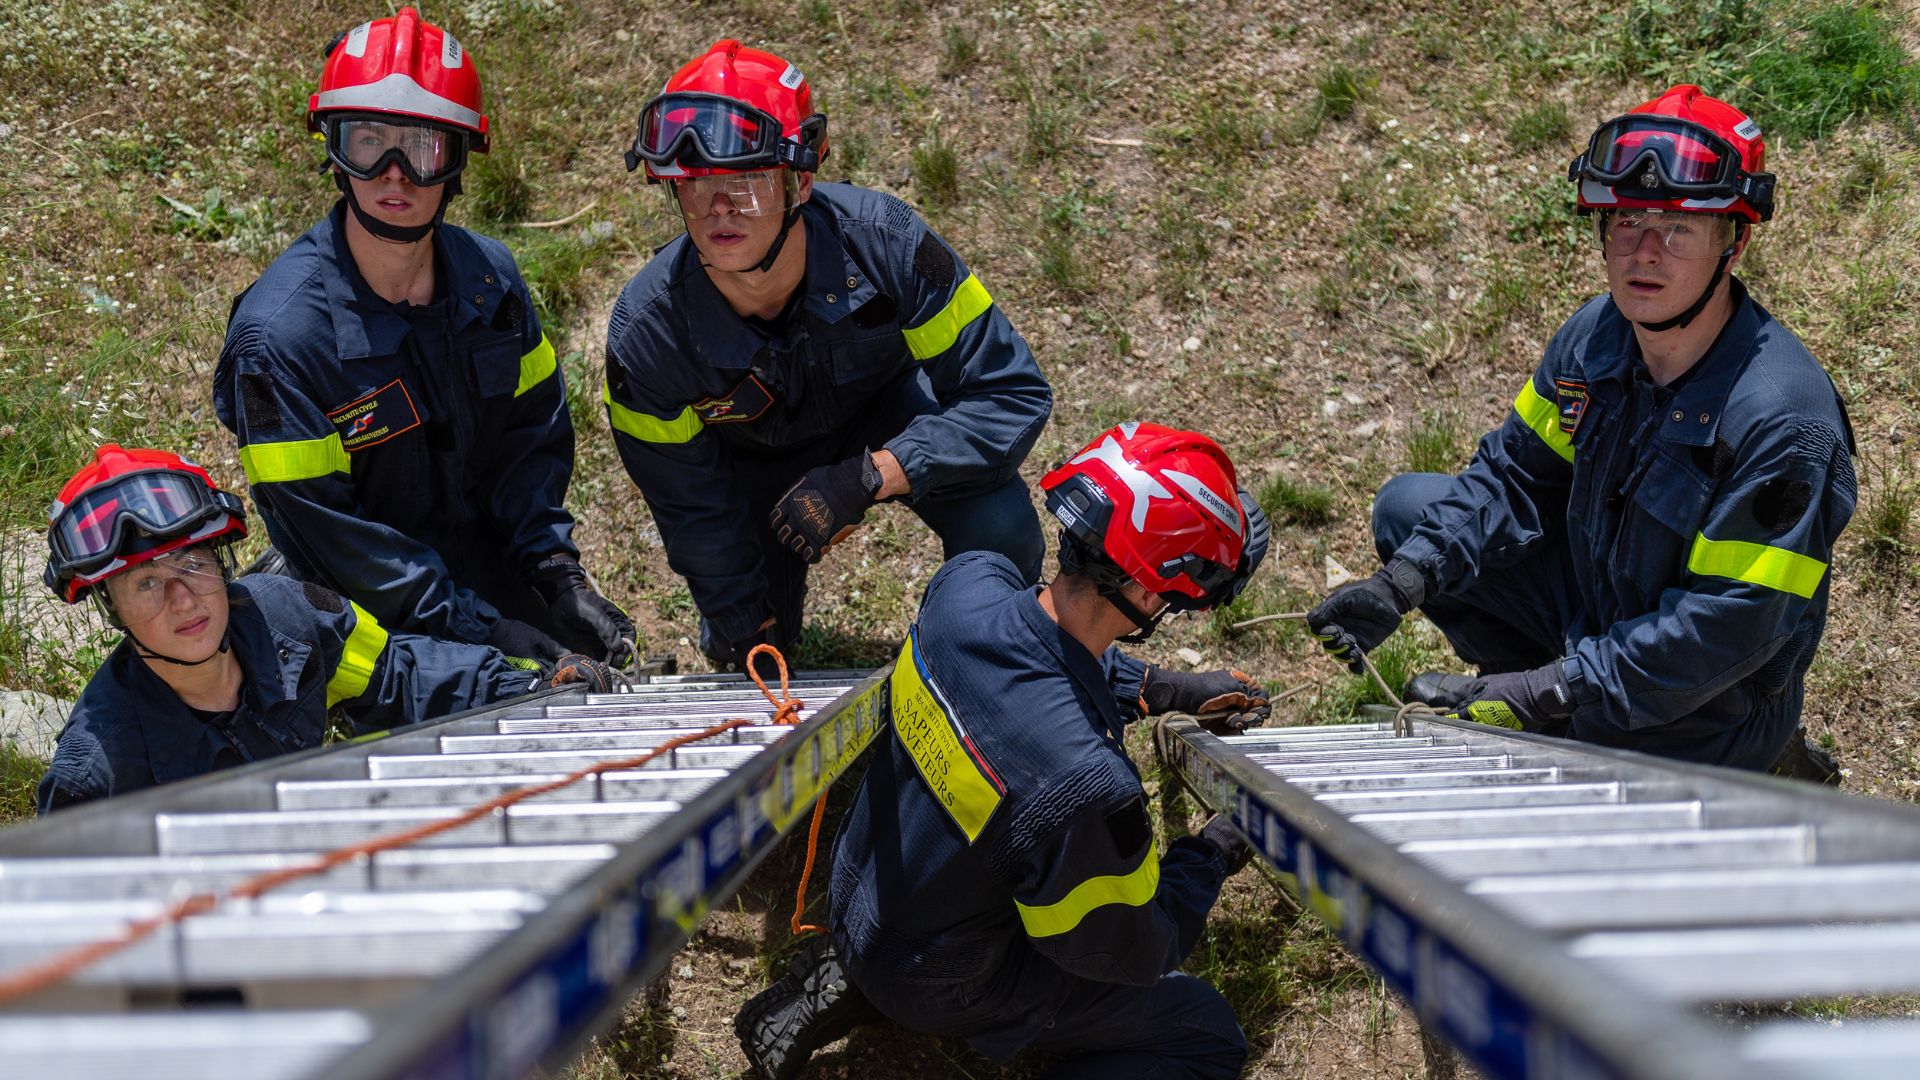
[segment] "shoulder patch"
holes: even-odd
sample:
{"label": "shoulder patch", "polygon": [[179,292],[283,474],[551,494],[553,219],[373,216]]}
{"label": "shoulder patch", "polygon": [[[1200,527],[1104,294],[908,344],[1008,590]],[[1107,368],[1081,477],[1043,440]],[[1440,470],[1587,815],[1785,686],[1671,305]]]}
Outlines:
{"label": "shoulder patch", "polygon": [[955,259],[951,251],[932,232],[923,235],[915,250],[914,259],[915,270],[923,278],[937,286],[944,287],[951,285],[955,279],[956,273]]}
{"label": "shoulder patch", "polygon": [[422,420],[404,381],[397,378],[384,386],[328,413],[327,417],[339,431],[342,446],[349,453],[376,445],[422,425]]}
{"label": "shoulder patch", "polygon": [[750,373],[725,394],[693,402],[690,407],[705,424],[749,422],[759,418],[774,402],[774,396],[758,378]]}
{"label": "shoulder patch", "polygon": [[303,581],[301,584],[306,601],[311,607],[332,614],[338,614],[344,611],[346,606],[341,595],[315,582]]}
{"label": "shoulder patch", "polygon": [[1589,398],[1587,385],[1585,381],[1562,378],[1555,378],[1556,407],[1559,417],[1559,429],[1568,436],[1575,435],[1585,416]]}
{"label": "shoulder patch", "polygon": [[980,750],[923,663],[915,626],[910,631],[890,677],[890,702],[894,734],[913,761],[922,780],[962,832],[970,845],[976,841],[1003,800],[1007,787]]}
{"label": "shoulder patch", "polygon": [[283,423],[273,379],[267,372],[242,372],[238,378],[243,417],[247,428],[277,428]]}

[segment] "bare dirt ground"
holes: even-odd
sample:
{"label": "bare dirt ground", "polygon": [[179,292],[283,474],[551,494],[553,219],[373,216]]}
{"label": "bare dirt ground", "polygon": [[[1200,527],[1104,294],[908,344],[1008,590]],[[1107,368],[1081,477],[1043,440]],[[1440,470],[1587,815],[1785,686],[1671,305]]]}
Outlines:
{"label": "bare dirt ground", "polygon": [[[1691,71],[1713,1],[1541,4],[1182,0],[1133,6],[1066,0],[624,3],[477,0],[427,8],[461,35],[485,76],[496,146],[450,217],[506,239],[536,290],[574,395],[579,449],[571,500],[589,568],[640,623],[646,645],[697,669],[696,616],[613,449],[599,398],[606,314],[619,287],[676,228],[661,197],[617,165],[638,108],[677,64],[727,33],[796,59],[832,118],[835,155],[824,173],[899,193],[927,213],[1026,336],[1056,388],[1054,419],[1022,472],[1030,481],[1099,429],[1130,417],[1191,425],[1218,437],[1277,516],[1275,548],[1240,616],[1302,608],[1327,587],[1329,559],[1362,574],[1373,568],[1367,508],[1381,480],[1408,467],[1455,469],[1504,414],[1555,325],[1603,284],[1561,178],[1590,128]],[[284,9],[217,1],[61,0],[0,17],[0,490],[9,529],[34,529],[52,490],[102,438],[151,441],[193,453],[242,490],[231,439],[212,419],[207,392],[230,297],[333,201],[300,118],[325,38],[383,8],[337,0]],[[1914,308],[1920,140],[1899,110],[1773,146],[1784,199],[1738,271],[1768,308],[1827,364],[1848,401],[1862,453],[1862,506],[1833,561],[1832,622],[1808,686],[1806,726],[1848,766],[1847,791],[1911,801],[1920,789],[1920,628],[1913,505],[1920,398]],[[1404,1077],[1421,1068],[1413,1024],[1311,919],[1295,920],[1252,870],[1233,883],[1193,964],[1229,992],[1257,1049],[1249,1077]],[[670,1009],[658,1020],[635,1012],[579,1063],[578,1076],[736,1077],[731,1013],[777,971],[798,857],[790,844],[672,964]],[[940,557],[937,542],[903,508],[885,507],[814,572],[805,665],[873,664],[890,655]],[[1348,708],[1365,695],[1290,624],[1230,635],[1214,620],[1173,623],[1144,652],[1166,664],[1184,647],[1300,692],[1275,722],[1311,721]],[[1033,1076],[1024,1060],[1003,1073],[960,1046],[877,1028],[822,1054],[810,1077]],[[73,695],[88,669],[74,635],[24,632],[0,627],[0,685]],[[1429,625],[1403,630],[1402,664],[1451,662]],[[30,573],[3,583],[9,612],[35,587]],[[513,228],[585,209],[566,229]],[[1777,0],[1769,17],[1798,19],[1811,4]],[[1911,11],[1899,9],[1900,37],[1914,44]]]}

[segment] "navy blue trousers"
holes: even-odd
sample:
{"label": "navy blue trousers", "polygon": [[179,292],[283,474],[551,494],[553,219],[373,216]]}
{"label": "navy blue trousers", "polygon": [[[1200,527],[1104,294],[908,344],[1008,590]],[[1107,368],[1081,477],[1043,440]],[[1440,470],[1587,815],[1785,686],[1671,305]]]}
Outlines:
{"label": "navy blue trousers", "polygon": [[1247,1041],[1229,1004],[1210,984],[1177,971],[1146,987],[1080,981],[1042,1033],[1027,1045],[1030,1050],[1071,1054],[1046,1071],[1046,1080],[1230,1080],[1240,1075],[1248,1053]]}
{"label": "navy blue trousers", "polygon": [[[1487,673],[1526,671],[1549,663],[1565,654],[1565,638],[1577,610],[1570,546],[1562,541],[1541,554],[1504,568],[1484,572],[1470,589],[1427,600],[1419,609],[1442,631],[1460,658]],[[1412,535],[1427,507],[1445,496],[1455,478],[1444,474],[1408,473],[1389,478],[1375,497],[1372,526],[1376,549],[1383,565]]]}

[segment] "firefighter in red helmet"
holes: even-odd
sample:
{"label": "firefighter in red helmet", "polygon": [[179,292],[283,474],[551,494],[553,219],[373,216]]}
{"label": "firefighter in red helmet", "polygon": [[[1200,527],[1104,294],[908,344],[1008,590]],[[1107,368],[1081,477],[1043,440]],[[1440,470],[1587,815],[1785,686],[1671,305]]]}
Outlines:
{"label": "firefighter in red helmet", "polygon": [[997,1061],[1026,1048],[1066,1055],[1049,1076],[1239,1076],[1247,1045],[1231,1009],[1214,988],[1178,970],[1200,935],[1223,882],[1251,853],[1224,817],[1158,853],[1138,769],[1125,752],[1125,725],[1146,714],[1220,712],[1219,733],[1263,722],[1269,707],[1266,692],[1237,672],[1177,673],[1140,663],[1112,645],[1148,637],[1168,613],[1204,610],[1229,601],[1243,589],[1268,547],[1268,525],[1222,449],[1204,435],[1132,422],[1103,433],[1041,482],[1061,529],[1059,575],[1035,589],[1003,555],[975,551],[948,562],[933,579],[891,675],[889,739],[865,776],[836,840],[830,897],[831,937],[810,944],[787,977],[753,999],[735,1021],[744,1051],[762,1078],[785,1080],[798,1072],[811,1052],[875,1011],[914,1030],[958,1037]]}
{"label": "firefighter in red helmet", "polygon": [[565,499],[573,464],[574,439],[562,372],[514,259],[504,245],[443,221],[470,153],[487,153],[491,134],[474,57],[456,39],[406,6],[396,15],[359,24],[329,45],[318,88],[308,100],[308,127],[325,140],[325,165],[342,196],[330,214],[293,244],[235,303],[214,385],[215,412],[239,440],[241,462],[274,544],[295,576],[341,592],[395,629],[496,646],[512,656],[548,662],[569,651],[623,660],[635,631],[625,613],[598,593],[580,564]]}
{"label": "firefighter in red helmet", "polygon": [[1568,172],[1582,212],[1591,216],[1609,288],[1560,327],[1505,418],[1458,477],[1413,473],[1389,479],[1374,502],[1374,535],[1383,570],[1331,594],[1308,618],[1329,649],[1355,666],[1418,606],[1480,674],[1418,676],[1408,694],[1474,720],[1708,763],[1764,770],[1805,741],[1796,732],[1808,669],[1826,621],[1833,546],[1855,507],[1854,445],[1844,406],[1826,372],[1732,275],[1756,225],[1773,216],[1775,183],[1756,121],[1693,85],[1681,85],[1599,126]]}
{"label": "firefighter in red helmet", "polygon": [[[267,574],[235,578],[231,545],[248,534],[241,499],[218,488],[200,465],[169,452],[108,444],[64,486],[51,509],[44,583],[68,604],[92,597],[105,619],[125,635],[76,701],[37,794],[41,813],[322,744],[334,709],[356,730],[367,731],[424,720],[527,692],[541,681],[494,649],[389,632],[367,610],[318,585]],[[570,664],[565,682],[605,678],[605,672]]]}
{"label": "firefighter in red helmet", "polygon": [[769,53],[724,39],[677,71],[643,108],[627,164],[661,186],[686,227],[624,287],[608,328],[606,402],[621,459],[652,510],[672,568],[685,578],[701,616],[701,646],[716,662],[737,664],[761,641],[788,647],[798,640],[808,570],[879,501],[903,501],[941,537],[946,554],[988,549],[1007,555],[1029,581],[1038,574],[1043,545],[1030,497],[1017,471],[1050,414],[1051,392],[1025,343],[982,283],[912,209],[892,196],[815,177],[829,157],[827,117],[815,108],[809,83],[795,66]]}

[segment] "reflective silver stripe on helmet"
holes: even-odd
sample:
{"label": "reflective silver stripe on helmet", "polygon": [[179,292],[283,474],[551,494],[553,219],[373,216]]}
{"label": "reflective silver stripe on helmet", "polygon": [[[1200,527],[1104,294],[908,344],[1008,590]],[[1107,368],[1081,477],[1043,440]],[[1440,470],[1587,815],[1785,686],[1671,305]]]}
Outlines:
{"label": "reflective silver stripe on helmet", "polygon": [[438,120],[475,131],[480,131],[481,114],[428,91],[402,73],[392,73],[376,83],[329,90],[318,94],[312,111],[359,110],[400,113]]}

